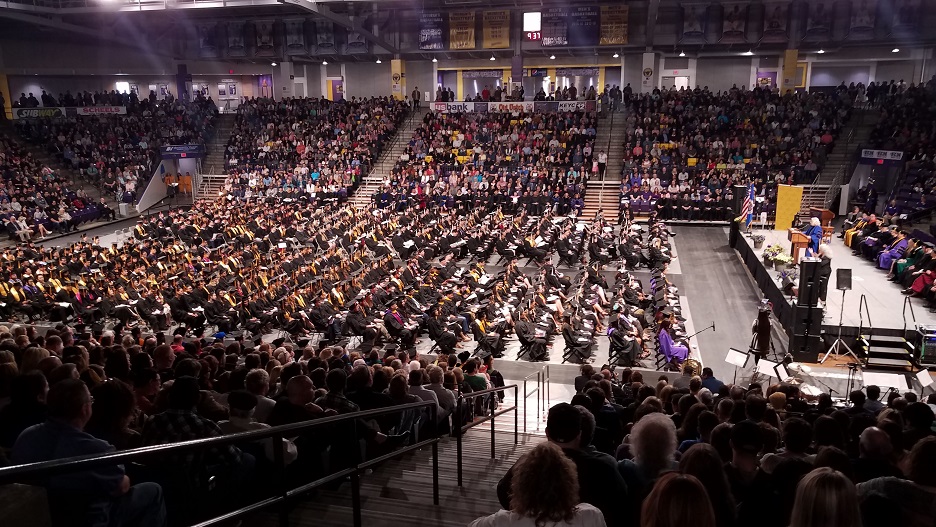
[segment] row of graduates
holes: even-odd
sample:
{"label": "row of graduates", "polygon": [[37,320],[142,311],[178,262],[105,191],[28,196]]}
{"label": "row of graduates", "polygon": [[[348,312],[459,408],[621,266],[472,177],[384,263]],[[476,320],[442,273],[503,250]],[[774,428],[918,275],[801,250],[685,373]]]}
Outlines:
{"label": "row of graduates", "polygon": [[619,205],[619,216],[633,219],[634,213],[646,213],[655,212],[659,219],[664,220],[699,221],[730,221],[733,217],[733,204],[732,200],[718,196],[709,196],[699,199],[693,199],[687,195],[679,196],[666,193],[660,196],[638,196],[634,198],[626,194],[621,194]]}
{"label": "row of graduates", "polygon": [[500,209],[509,214],[515,214],[523,210],[534,216],[541,216],[549,211],[560,215],[580,214],[584,206],[584,199],[581,193],[573,192],[559,188],[545,191],[536,190],[532,192],[516,190],[506,194],[495,189],[483,190],[460,189],[454,193],[444,192],[432,188],[427,194],[420,186],[415,193],[395,187],[386,186],[375,191],[371,196],[371,202],[377,209],[401,212],[411,208],[425,209],[430,208],[444,208],[465,211],[479,208],[488,211]]}

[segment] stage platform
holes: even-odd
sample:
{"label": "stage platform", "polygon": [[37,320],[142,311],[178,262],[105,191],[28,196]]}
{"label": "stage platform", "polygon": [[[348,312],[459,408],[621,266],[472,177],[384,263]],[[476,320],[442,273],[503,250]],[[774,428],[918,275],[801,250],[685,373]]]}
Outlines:
{"label": "stage platform", "polygon": [[[833,235],[831,246],[833,253],[831,263],[833,270],[830,280],[822,327],[825,334],[834,336],[837,332],[840,312],[842,316],[843,335],[857,335],[858,329],[872,327],[875,334],[896,336],[915,329],[917,324],[936,325],[936,313],[929,312],[919,299],[909,299],[900,293],[900,286],[887,280],[885,270],[877,269],[874,262],[853,255],[850,248],[845,246],[842,240]],[[779,244],[789,251],[790,244],[786,231],[763,230],[755,229],[754,233],[762,234],[766,237],[763,247],[755,249],[751,236],[746,234],[740,236],[736,248],[763,292],[775,305],[775,311],[789,334],[789,324],[794,302],[789,296],[784,296],[781,291],[780,273],[765,266],[762,256],[765,249],[770,245]],[[835,269],[852,269],[852,290],[844,292],[844,310],[842,292],[835,288]],[[866,298],[868,309],[863,318],[859,308],[861,295]],[[783,304],[778,311],[777,302]]]}

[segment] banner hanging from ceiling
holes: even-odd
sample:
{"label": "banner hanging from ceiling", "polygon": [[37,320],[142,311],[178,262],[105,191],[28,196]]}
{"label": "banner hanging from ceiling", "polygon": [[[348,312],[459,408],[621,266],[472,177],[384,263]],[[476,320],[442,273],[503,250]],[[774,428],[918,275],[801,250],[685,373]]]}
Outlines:
{"label": "banner hanging from ceiling", "polygon": [[599,45],[626,45],[628,41],[629,6],[621,5],[614,6],[601,6],[600,19],[600,34]]}
{"label": "banner hanging from ceiling", "polygon": [[442,13],[436,12],[423,12],[420,19],[419,42],[419,49],[440,51],[445,49],[445,42],[446,28],[445,19]]}
{"label": "banner hanging from ceiling", "polygon": [[508,48],[510,44],[510,10],[487,10],[483,12],[483,47],[487,49],[501,49]]}
{"label": "banner hanging from ceiling", "polygon": [[449,49],[457,50],[476,49],[475,22],[475,11],[455,11],[449,13]]}

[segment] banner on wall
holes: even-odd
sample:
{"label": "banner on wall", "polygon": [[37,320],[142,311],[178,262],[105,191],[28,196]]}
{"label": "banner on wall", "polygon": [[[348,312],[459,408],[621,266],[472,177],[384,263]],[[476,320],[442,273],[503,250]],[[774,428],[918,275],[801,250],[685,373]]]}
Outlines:
{"label": "banner on wall", "polygon": [[167,145],[160,148],[161,159],[171,159],[198,158],[205,157],[206,153],[204,145],[190,144],[184,145]]}
{"label": "banner on wall", "polygon": [[246,50],[244,34],[245,32],[245,23],[242,21],[236,21],[227,23],[227,55],[230,57],[246,57]]}
{"label": "banner on wall", "polygon": [[728,43],[738,43],[746,41],[746,29],[749,4],[743,4],[723,4],[723,14],[722,37],[721,42]]}
{"label": "banner on wall", "polygon": [[848,38],[852,40],[864,40],[873,38],[874,29],[876,18],[877,0],[853,0],[851,7],[849,33]]}
{"label": "banner on wall", "polygon": [[454,11],[449,13],[449,49],[456,50],[472,49],[476,48],[475,23],[475,11]]}
{"label": "banner on wall", "polygon": [[796,216],[801,209],[803,189],[803,186],[787,185],[779,185],[778,189],[775,230],[787,230],[791,227]]}
{"label": "banner on wall", "polygon": [[546,47],[569,46],[567,17],[568,11],[564,8],[551,8],[541,11],[541,46]]}
{"label": "banner on wall", "polygon": [[315,19],[316,49],[317,53],[322,54],[330,54],[336,51],[334,32],[334,27],[332,22],[328,20],[319,18]]}
{"label": "banner on wall", "polygon": [[432,102],[431,110],[437,113],[483,113],[487,112],[498,113],[525,112],[544,112],[597,111],[597,101],[557,101],[535,102],[531,101],[503,102],[456,102]]}
{"label": "banner on wall", "polygon": [[798,64],[798,50],[785,50],[783,58],[782,75],[780,86],[781,93],[786,93],[793,90],[797,87],[799,77],[797,76]]}
{"label": "banner on wall", "polygon": [[12,108],[13,119],[46,119],[67,118],[80,116],[127,115],[127,108],[124,106],[92,106],[90,107],[57,107],[35,108]]}
{"label": "banner on wall", "polygon": [[510,10],[487,10],[483,12],[483,43],[482,41],[483,48],[490,49],[499,49],[508,48],[510,44]]}
{"label": "banner on wall", "polygon": [[766,2],[764,5],[764,31],[762,41],[767,42],[784,42],[788,40],[788,36],[787,32],[789,15],[789,2]]}
{"label": "banner on wall", "polygon": [[868,164],[894,166],[898,166],[903,163],[904,151],[897,151],[870,149],[862,149],[861,151],[860,164]]}
{"label": "banner on wall", "polygon": [[464,79],[487,78],[503,78],[503,70],[499,69],[493,69],[491,70],[466,70],[462,72],[462,76]]}
{"label": "banner on wall", "polygon": [[806,36],[812,39],[827,39],[831,33],[833,10],[832,2],[828,0],[812,0],[809,4],[806,27]]}
{"label": "banner on wall", "polygon": [[600,32],[599,45],[626,45],[628,41],[629,6],[623,5],[617,5],[613,6],[601,6],[600,21]]}
{"label": "banner on wall", "polygon": [[285,32],[285,50],[287,54],[306,54],[305,23],[305,19],[298,18],[284,20]]}
{"label": "banner on wall", "polygon": [[255,55],[259,57],[270,57],[275,55],[273,36],[273,30],[274,20],[254,20],[255,38],[255,42],[256,50]]}
{"label": "banner on wall", "polygon": [[704,40],[706,24],[707,20],[708,4],[689,4],[683,6],[682,38],[692,40]]}
{"label": "banner on wall", "polygon": [[424,50],[441,50],[445,49],[445,21],[442,13],[438,12],[423,12],[420,18],[419,43],[419,49]]}

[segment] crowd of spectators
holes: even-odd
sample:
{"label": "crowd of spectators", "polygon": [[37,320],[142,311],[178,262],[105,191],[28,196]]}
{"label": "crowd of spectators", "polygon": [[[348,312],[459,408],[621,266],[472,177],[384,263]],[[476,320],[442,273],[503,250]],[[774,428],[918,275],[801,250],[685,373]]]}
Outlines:
{"label": "crowd of spectators", "polygon": [[406,114],[406,104],[386,96],[335,102],[314,98],[297,98],[274,101],[270,99],[249,99],[240,104],[235,126],[225,152],[226,163],[229,174],[223,193],[237,198],[270,197],[274,195],[320,197],[343,200],[359,184],[379,155],[387,139],[392,136]]}
{"label": "crowd of spectators", "polygon": [[583,199],[588,180],[599,169],[595,150],[596,113],[566,112],[545,114],[499,113],[480,114],[468,113],[428,113],[409,141],[397,164],[371,198],[377,207],[404,210],[410,206],[424,208],[429,205],[470,208],[478,205],[500,207],[508,213],[524,208],[536,216],[550,209],[560,214],[579,213],[584,205]]}
{"label": "crowd of spectators", "polygon": [[755,184],[757,196],[755,214],[765,211],[772,214],[775,209],[776,185],[811,183],[821,168],[851,110],[852,102],[847,87],[830,92],[814,91],[781,96],[774,90],[758,87],[750,90],[735,87],[718,93],[699,87],[693,89],[656,90],[648,94],[634,94],[624,90],[622,99],[624,152],[620,207],[655,210],[672,219],[725,219],[720,212],[704,213],[707,209],[716,211],[731,206],[725,197],[733,185]]}
{"label": "crowd of spectators", "polygon": [[[168,514],[172,525],[211,511],[212,498],[229,501],[234,495],[257,497],[273,488],[255,483],[270,475],[280,448],[290,480],[309,481],[369,457],[379,456],[409,440],[411,422],[419,424],[422,435],[449,430],[457,392],[491,388],[492,357],[460,360],[454,354],[433,364],[402,351],[379,358],[376,350],[365,354],[329,346],[319,350],[266,343],[248,349],[237,343],[228,345],[164,340],[161,333],[146,335],[135,329],[124,334],[61,325],[42,334],[31,326],[0,326],[0,464],[32,462],[68,455],[80,455],[177,442],[306,421],[326,416],[425,401],[435,402],[434,409],[400,411],[360,424],[358,438],[368,446],[363,450],[346,429],[300,433],[276,443],[272,439],[215,449],[198,458],[182,455],[186,463],[175,466],[165,463],[119,466],[49,481],[50,509],[55,519],[66,513],[81,523],[100,514],[128,514],[127,507],[144,507],[158,518]],[[53,431],[70,439],[68,449],[50,446],[45,435]],[[201,498],[193,501],[186,492],[196,492]],[[146,492],[146,502],[132,495]],[[156,485],[171,480],[176,486]],[[163,525],[155,519],[145,525]]]}
{"label": "crowd of spectators", "polygon": [[104,202],[96,203],[80,188],[74,189],[65,177],[52,168],[43,164],[10,139],[0,139],[0,174],[2,178],[0,185],[0,218],[10,240],[28,241],[46,236],[53,232],[66,232],[77,229],[78,224],[102,217],[114,217],[114,212]]}
{"label": "crowd of spectators", "polygon": [[[591,518],[596,508],[604,517],[575,525],[615,525],[728,527],[732,526],[799,527],[882,525],[931,526],[936,493],[936,434],[933,430],[936,395],[922,403],[914,392],[890,392],[883,401],[877,385],[851,392],[846,406],[837,407],[826,393],[809,402],[793,385],[733,385],[717,380],[709,368],[697,372],[691,362],[676,380],[646,378],[643,373],[626,369],[616,374],[606,368],[597,373],[591,365],[584,366],[571,404],[562,403],[550,409],[546,431],[550,443],[521,458],[498,484],[498,497],[505,510],[472,525],[534,525],[520,520]],[[538,460],[552,468],[549,477],[530,478],[528,474],[546,469],[528,464]],[[518,523],[495,521],[508,515]]]}
{"label": "crowd of spectators", "polygon": [[94,105],[118,103],[126,108],[126,114],[112,114],[45,119],[22,119],[15,122],[21,136],[27,140],[45,146],[67,167],[111,198],[122,203],[135,203],[145,188],[160,159],[159,154],[161,146],[173,144],[205,144],[212,131],[213,123],[217,115],[217,108],[212,100],[200,96],[190,103],[170,98],[156,101],[155,94],[146,99],[140,99],[133,94],[112,93],[78,95],[87,102],[89,96]]}

